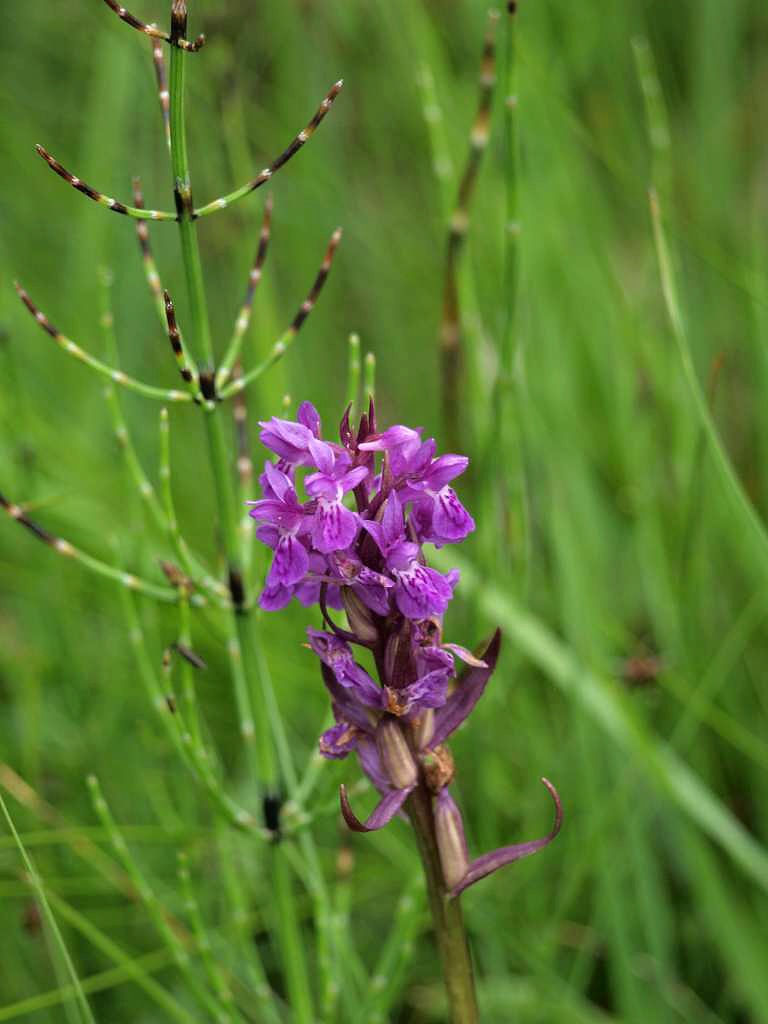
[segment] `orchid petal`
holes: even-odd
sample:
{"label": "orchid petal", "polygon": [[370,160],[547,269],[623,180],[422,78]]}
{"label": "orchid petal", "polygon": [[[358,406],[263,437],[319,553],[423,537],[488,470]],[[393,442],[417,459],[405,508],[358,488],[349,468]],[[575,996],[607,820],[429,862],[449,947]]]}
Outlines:
{"label": "orchid petal", "polygon": [[555,839],[560,830],[562,822],[562,806],[559,795],[553,784],[545,778],[540,779],[549,792],[555,805],[555,818],[552,830],[543,838],[519,844],[503,847],[484,855],[472,862],[462,880],[451,889],[450,896],[457,896],[471,885],[506,865],[536,853]]}
{"label": "orchid petal", "polygon": [[363,833],[378,830],[388,823],[397,813],[415,787],[416,783],[404,789],[392,790],[382,798],[372,813],[364,823],[357,818],[351,808],[346,792],[346,787],[342,784],[340,788],[340,799],[341,811],[347,825],[352,831]]}
{"label": "orchid petal", "polygon": [[434,460],[428,470],[424,475],[426,481],[431,490],[438,491],[444,487],[449,481],[462,474],[467,468],[469,461],[468,457],[452,454],[445,454]]}
{"label": "orchid petal", "polygon": [[320,417],[316,409],[312,403],[308,401],[303,401],[299,407],[297,414],[297,418],[298,422],[308,429],[316,438],[320,438],[321,422]]}
{"label": "orchid petal", "polygon": [[442,645],[443,649],[449,651],[470,666],[478,668],[487,668],[487,663],[477,657],[470,651],[461,645],[453,643],[446,643]]}
{"label": "orchid petal", "polygon": [[313,435],[308,442],[309,453],[312,457],[314,464],[320,471],[323,475],[332,475],[334,468],[334,453],[331,447],[328,443],[318,440]]}
{"label": "orchid petal", "polygon": [[340,716],[354,725],[364,733],[372,734],[373,730],[367,711],[359,702],[353,692],[340,684],[329,666],[321,662],[321,674],[326,687]]}
{"label": "orchid petal", "polygon": [[358,531],[359,517],[339,502],[329,502],[321,499],[313,518],[312,533],[313,546],[321,553],[329,553],[349,547],[354,541]]}
{"label": "orchid petal", "polygon": [[356,751],[362,770],[379,792],[384,796],[391,788],[391,784],[384,768],[376,742],[369,735],[360,735]]}
{"label": "orchid petal", "polygon": [[434,505],[429,539],[437,543],[455,543],[464,540],[475,528],[475,522],[460,501],[453,488],[446,486],[439,491]]}
{"label": "orchid petal", "polygon": [[301,581],[307,572],[309,564],[309,556],[307,551],[294,535],[285,534],[279,539],[267,580],[267,586],[271,587],[278,583],[288,587]]}
{"label": "orchid petal", "polygon": [[482,657],[486,666],[482,668],[471,668],[460,676],[455,688],[444,705],[435,712],[435,726],[432,742],[433,746],[444,743],[448,738],[463,722],[478,702],[495,668],[501,644],[501,631],[497,629]]}

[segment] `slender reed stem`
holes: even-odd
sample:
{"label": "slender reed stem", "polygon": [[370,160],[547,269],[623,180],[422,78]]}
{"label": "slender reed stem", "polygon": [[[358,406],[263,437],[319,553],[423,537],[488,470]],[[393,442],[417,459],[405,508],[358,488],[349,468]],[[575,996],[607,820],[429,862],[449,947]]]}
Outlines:
{"label": "slender reed stem", "polygon": [[478,1024],[479,1018],[471,958],[459,898],[448,898],[435,836],[430,794],[421,784],[409,797],[406,807],[416,836],[425,876],[431,913],[443,970],[451,1024]]}

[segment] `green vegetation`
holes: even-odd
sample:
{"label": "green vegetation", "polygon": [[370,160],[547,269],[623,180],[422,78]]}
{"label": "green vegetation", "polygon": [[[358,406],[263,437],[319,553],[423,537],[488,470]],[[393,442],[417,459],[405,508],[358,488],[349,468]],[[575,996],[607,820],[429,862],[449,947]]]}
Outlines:
{"label": "green vegetation", "polygon": [[[478,642],[498,624],[506,636],[499,668],[483,701],[451,747],[472,852],[544,834],[552,812],[539,776],[554,780],[566,808],[564,830],[549,849],[478,884],[463,897],[485,1024],[738,1024],[768,1020],[768,764],[766,667],[768,606],[768,214],[763,137],[768,118],[768,14],[758,0],[578,4],[520,0],[514,38],[504,11],[498,23],[498,86],[455,278],[465,356],[451,401],[442,394],[446,248],[476,111],[486,7],[475,0],[318,3],[190,0],[191,35],[206,31],[207,47],[185,57],[189,164],[199,207],[252,179],[300,131],[337,78],[346,84],[314,138],[262,189],[198,223],[214,350],[223,358],[241,309],[269,190],[274,198],[270,246],[242,350],[244,368],[268,367],[245,391],[257,473],[257,421],[313,400],[330,435],[356,380],[370,381],[373,353],[381,418],[453,437],[473,462],[461,495],[479,526],[459,551],[463,579],[445,627],[449,641]],[[241,636],[220,606],[225,579],[204,413],[180,379],[129,217],[116,217],[54,177],[33,151],[38,142],[92,186],[132,204],[131,178],[140,174],[148,209],[173,210],[172,179],[148,43],[97,0],[15,5],[0,42],[2,233],[0,240],[0,492],[83,556],[66,559],[3,515],[0,527],[0,1022],[343,1021],[441,1022],[446,1011],[415,849],[405,825],[354,837],[339,826],[337,786],[346,781],[362,810],[374,804],[354,762],[320,763],[313,750],[328,708],[314,660],[301,646],[307,611],[256,615],[261,644],[233,688],[229,651]],[[149,222],[153,254],[193,359],[204,358],[176,225]],[[160,417],[161,403],[120,388],[64,352],[33,322],[12,288],[17,278],[60,330],[98,360],[180,398]],[[345,231],[319,303],[282,359],[271,354],[307,293],[336,226]],[[268,844],[261,828],[261,795],[278,775],[289,792],[283,845]],[[159,560],[176,562],[201,583],[189,596],[162,575]],[[135,15],[166,24],[169,0],[135,0]],[[225,444],[236,451],[231,401],[215,413]],[[165,652],[176,642],[205,659],[201,671]],[[257,705],[255,742],[241,739],[249,699]],[[106,566],[147,582],[129,591]],[[258,586],[266,560],[255,544],[252,578]],[[222,538],[247,555],[248,536]]]}

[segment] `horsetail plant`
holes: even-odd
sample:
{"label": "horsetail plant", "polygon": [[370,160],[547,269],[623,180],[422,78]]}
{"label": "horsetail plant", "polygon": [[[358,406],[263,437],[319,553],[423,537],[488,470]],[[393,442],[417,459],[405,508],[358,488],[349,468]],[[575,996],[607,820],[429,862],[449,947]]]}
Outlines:
{"label": "horsetail plant", "polygon": [[[561,801],[552,783],[542,778],[557,812],[552,830],[544,838],[503,847],[473,860],[469,858],[460,810],[448,790],[456,769],[446,742],[464,722],[480,699],[497,664],[502,634],[497,630],[479,657],[460,645],[444,640],[443,619],[460,577],[456,569],[443,574],[428,566],[422,547],[428,543],[440,547],[462,541],[476,526],[450,483],[467,469],[469,459],[455,454],[437,455],[434,439],[422,440],[421,431],[400,425],[378,430],[373,399],[354,430],[348,408],[340,424],[340,444],[323,439],[319,414],[308,401],[300,405],[296,421],[274,418],[261,424],[261,441],[278,461],[266,461],[260,481],[264,496],[252,503],[258,538],[275,553],[259,603],[268,611],[280,610],[294,598],[306,606],[319,605],[322,629],[308,628],[308,645],[319,660],[322,678],[331,701],[335,724],[319,737],[320,754],[329,759],[343,759],[355,751],[363,771],[381,795],[377,806],[364,822],[354,813],[344,784],[340,790],[341,812],[350,830],[363,833],[380,829],[403,810],[414,829],[423,864],[453,1023],[470,1024],[479,1020],[470,957],[458,898],[465,889],[503,866],[539,851],[557,836],[561,823]],[[375,666],[378,683],[354,657],[352,644],[366,652]],[[337,624],[331,610],[344,610],[348,627]],[[346,495],[354,496],[355,511],[345,505]],[[302,483],[308,500],[298,499]],[[465,667],[456,677],[456,659]]]}
{"label": "horsetail plant", "polygon": [[[134,484],[177,561],[160,560],[166,583],[155,583],[123,568],[121,553],[114,564],[92,557],[33,521],[24,505],[0,493],[0,505],[11,517],[54,550],[102,576],[121,584],[130,639],[150,702],[161,719],[173,749],[224,822],[262,842],[273,884],[275,952],[281,962],[285,992],[293,1020],[301,1024],[331,1019],[339,989],[337,958],[332,956],[330,914],[311,836],[305,829],[298,841],[311,883],[317,926],[318,969],[321,975],[319,1017],[310,981],[308,944],[302,938],[288,840],[283,841],[283,801],[296,782],[259,640],[248,579],[251,536],[245,504],[252,476],[246,421],[245,389],[284,356],[313,309],[326,282],[342,234],[334,231],[314,282],[290,324],[258,366],[246,367],[243,350],[256,289],[263,271],[270,235],[272,196],[266,198],[259,241],[244,300],[226,348],[218,357],[211,332],[197,231],[198,219],[224,210],[266,184],[305,145],[327,115],[343,86],[340,80],[332,86],[307,124],[268,165],[240,188],[195,208],[186,138],[185,97],[185,62],[202,49],[206,37],[187,38],[188,13],[186,0],[172,0],[169,31],[143,22],[114,0],[104,0],[121,21],[149,38],[164,133],[169,147],[174,196],[174,209],[146,209],[139,177],[132,179],[133,206],[104,194],[67,169],[40,144],[36,152],[59,177],[99,205],[134,221],[147,283],[178,368],[183,388],[157,387],[126,374],[119,368],[109,301],[109,274],[103,275],[104,300],[102,318],[108,361],[98,358],[57,329],[19,283],[15,288],[33,318],[61,349],[104,377],[114,431]],[[168,405],[197,404],[204,420],[218,512],[219,532],[226,577],[221,581],[183,537],[171,492]],[[240,805],[225,792],[219,761],[200,713],[191,672],[205,667],[193,649],[191,611],[223,616],[226,647],[251,793],[262,814]],[[235,1022],[244,1019],[231,993],[245,997],[228,976],[211,973],[211,988],[194,974],[148,887],[137,886],[206,1019]],[[154,488],[131,442],[118,394],[120,387],[161,403],[159,489]],[[165,290],[152,252],[149,224],[177,224],[187,288],[189,318],[178,317],[174,297]],[[162,659],[149,651],[134,594],[178,606],[180,631]],[[251,947],[246,968],[259,982],[257,995],[264,1019],[279,1020],[282,1012]],[[224,404],[231,397],[236,445],[237,484],[222,417]],[[135,881],[141,876],[115,831],[112,840]],[[197,910],[188,899],[198,936],[205,931]],[[95,806],[103,818],[106,804],[98,793]],[[178,695],[172,684],[175,671],[182,672]],[[171,56],[167,68],[164,49],[167,44]]]}

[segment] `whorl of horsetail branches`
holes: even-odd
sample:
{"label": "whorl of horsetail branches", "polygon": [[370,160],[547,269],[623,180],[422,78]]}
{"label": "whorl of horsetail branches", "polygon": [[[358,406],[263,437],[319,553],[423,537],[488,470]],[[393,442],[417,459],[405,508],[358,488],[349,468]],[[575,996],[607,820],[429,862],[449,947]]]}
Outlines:
{"label": "whorl of horsetail branches", "polygon": [[[201,35],[191,42],[185,38],[187,16],[185,3],[174,3],[172,14],[172,32],[168,33],[152,23],[148,24],[140,20],[115,0],[103,0],[107,5],[124,23],[154,39],[163,40],[173,45],[189,52],[197,52],[205,43],[205,36]],[[181,32],[176,31],[183,22],[183,28]]]}
{"label": "whorl of horsetail branches", "polygon": [[308,296],[301,305],[289,327],[273,346],[271,351],[264,361],[240,377],[230,382],[221,393],[220,397],[225,399],[241,391],[283,357],[314,307],[330,272],[335,252],[341,240],[342,232],[339,227],[332,235],[323,261]]}
{"label": "whorl of horsetail branches", "polygon": [[129,376],[122,371],[109,366],[93,356],[59,331],[33,302],[27,292],[16,281],[15,286],[19,297],[41,328],[67,353],[83,362],[113,382],[146,397],[171,402],[184,402],[192,400],[192,396],[187,393],[171,389],[164,389],[145,384]]}
{"label": "whorl of horsetail branches", "polygon": [[195,210],[195,217],[202,217],[227,207],[263,185],[307,143],[329,111],[343,86],[343,79],[335,83],[321,103],[318,109],[306,127],[296,135],[286,149],[246,185]]}
{"label": "whorl of horsetail branches", "polygon": [[38,143],[35,148],[41,157],[53,171],[67,182],[74,188],[99,204],[114,212],[134,218],[158,221],[174,221],[178,218],[174,212],[141,209],[129,206],[96,190],[69,171]]}

